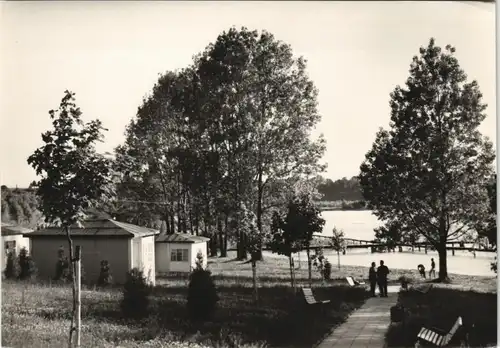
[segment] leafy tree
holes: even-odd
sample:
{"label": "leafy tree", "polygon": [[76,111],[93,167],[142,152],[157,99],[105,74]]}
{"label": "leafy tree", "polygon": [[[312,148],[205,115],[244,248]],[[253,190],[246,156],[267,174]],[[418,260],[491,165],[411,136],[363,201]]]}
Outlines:
{"label": "leafy tree", "polygon": [[35,169],[37,175],[41,176],[40,181],[32,183],[41,202],[40,208],[47,224],[60,225],[65,232],[68,240],[70,257],[70,263],[73,285],[73,314],[69,336],[69,342],[71,346],[73,333],[76,329],[74,325],[74,318],[76,310],[76,293],[75,264],[70,228],[75,225],[80,225],[85,217],[85,210],[94,205],[107,192],[110,168],[108,160],[96,152],[95,143],[101,140],[103,128],[100,121],[96,120],[84,123],[81,117],[82,113],[75,103],[74,93],[66,91],[57,110],[50,110],[49,113],[53,128],[42,134],[42,140],[46,144],[36,150],[28,159],[28,163]]}
{"label": "leafy tree", "polygon": [[390,224],[399,221],[405,228],[403,233],[417,233],[425,238],[439,253],[439,279],[448,279],[446,251],[446,242],[460,239],[474,232],[473,227],[477,220],[484,221],[486,213],[487,192],[485,188],[485,182],[492,172],[492,165],[495,156],[491,142],[478,131],[478,127],[486,116],[484,112],[486,107],[476,81],[466,82],[467,78],[454,55],[455,49],[448,45],[443,51],[432,38],[427,47],[420,48],[420,55],[413,58],[405,88],[397,87],[391,95],[391,115],[390,130],[379,129],[375,141],[360,168],[361,172],[359,176],[363,195],[376,216]]}
{"label": "leafy tree", "polygon": [[345,236],[343,230],[334,227],[332,231],[331,245],[333,249],[337,252],[338,260],[338,267],[340,270],[340,252],[345,249],[346,246],[345,241]]}
{"label": "leafy tree", "polygon": [[286,216],[283,220],[278,213],[274,213],[272,228],[273,231],[271,240],[269,244],[273,252],[289,256],[292,281],[292,287],[294,287],[293,260],[291,253],[305,249],[307,254],[308,264],[309,283],[312,284],[312,262],[310,252],[310,244],[313,238],[313,234],[321,232],[325,221],[321,216],[320,210],[315,206],[311,199],[310,195],[304,194],[295,197],[289,202]]}
{"label": "leafy tree", "polygon": [[251,256],[252,274],[253,278],[254,296],[254,300],[258,302],[257,268],[257,262],[259,259],[259,253],[262,249],[262,245],[264,242],[264,237],[257,228],[255,215],[252,211],[248,210],[244,204],[241,204],[237,217],[241,231],[246,235],[247,239],[247,246]]}
{"label": "leafy tree", "polygon": [[321,248],[317,248],[319,249],[315,249],[315,253],[311,256],[312,263],[316,268],[319,273],[324,280],[328,280],[330,279],[331,269],[331,265],[328,260],[324,255],[323,249]]}
{"label": "leafy tree", "polygon": [[298,241],[301,248],[306,250],[308,265],[308,273],[310,286],[312,283],[312,269],[310,253],[310,244],[313,238],[314,233],[321,233],[326,220],[321,217],[321,212],[314,204],[310,196],[305,194],[295,198],[289,205],[287,215],[285,221],[285,228],[296,231],[295,233],[299,236]]}
{"label": "leafy tree", "polygon": [[293,253],[300,250],[299,245],[298,237],[295,230],[288,229],[286,225],[285,220],[277,210],[273,212],[271,227],[271,237],[268,245],[272,252],[277,254],[286,256],[289,258],[290,276],[291,285],[295,290],[295,273],[294,275],[295,268],[293,256]]}
{"label": "leafy tree", "polygon": [[488,208],[488,217],[486,221],[478,221],[478,225],[477,228],[481,236],[487,237],[490,244],[496,247],[497,241],[497,225],[496,221],[497,217],[497,177],[496,172],[492,177],[487,184],[488,200],[489,203]]}
{"label": "leafy tree", "polygon": [[199,73],[202,85],[212,86],[212,88],[202,88],[211,96],[206,99],[209,106],[210,116],[221,115],[220,122],[226,127],[218,129],[219,135],[222,129],[227,135],[226,140],[231,170],[236,175],[235,196],[236,201],[244,201],[243,196],[252,192],[258,232],[263,233],[263,216],[266,212],[266,192],[274,181],[296,176],[305,176],[312,175],[325,167],[318,163],[325,150],[325,143],[322,137],[315,141],[311,141],[310,132],[321,118],[317,111],[317,91],[306,72],[306,59],[294,57],[291,46],[278,40],[269,32],[251,31],[245,28],[238,30],[234,27],[219,36],[214,44],[210,45],[199,59]]}

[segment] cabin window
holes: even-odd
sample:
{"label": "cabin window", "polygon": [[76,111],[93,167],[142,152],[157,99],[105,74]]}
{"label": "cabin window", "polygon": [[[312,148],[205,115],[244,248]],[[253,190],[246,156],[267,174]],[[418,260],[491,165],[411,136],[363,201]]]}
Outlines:
{"label": "cabin window", "polygon": [[188,249],[172,249],[171,254],[171,261],[182,262],[187,262],[188,260]]}

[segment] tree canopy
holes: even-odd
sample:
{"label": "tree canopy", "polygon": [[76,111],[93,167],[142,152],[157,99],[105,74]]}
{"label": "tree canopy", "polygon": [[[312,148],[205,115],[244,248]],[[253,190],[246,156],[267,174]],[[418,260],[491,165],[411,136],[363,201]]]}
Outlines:
{"label": "tree canopy", "polygon": [[442,50],[432,38],[427,46],[420,48],[420,54],[413,58],[405,88],[397,86],[391,94],[391,121],[388,130],[380,129],[372,146],[360,168],[359,178],[363,195],[376,215],[390,225],[396,223],[401,226],[401,232],[410,233],[417,232],[438,250],[440,259],[440,278],[447,278],[446,242],[465,238],[475,233],[474,228],[476,221],[486,219],[488,197],[485,183],[491,175],[495,156],[492,143],[479,132],[478,127],[487,115],[477,81],[467,82],[467,77],[454,54],[456,49],[448,45]]}
{"label": "tree canopy", "polygon": [[42,140],[46,144],[35,150],[33,154],[28,158],[28,162],[42,178],[32,184],[40,198],[40,208],[47,223],[69,227],[74,224],[80,223],[85,216],[85,212],[105,193],[109,172],[109,164],[107,160],[95,151],[94,142],[101,140],[103,128],[99,120],[91,121],[85,124],[81,119],[81,112],[74,102],[74,93],[65,90],[65,94],[58,109],[48,111],[54,128],[42,134]]}
{"label": "tree canopy", "polygon": [[317,91],[307,74],[305,59],[293,55],[291,46],[275,38],[271,33],[232,28],[223,32],[202,52],[195,56],[191,64],[183,70],[162,74],[153,89],[138,109],[137,116],[127,127],[125,143],[116,149],[116,170],[122,174],[117,189],[116,207],[130,213],[126,220],[151,224],[164,220],[166,232],[189,232],[210,236],[212,255],[219,248],[224,255],[228,239],[238,243],[238,257],[246,258],[245,235],[239,227],[231,224],[241,203],[254,212],[259,233],[264,233],[270,222],[272,209],[284,209],[288,198],[282,192],[293,190],[295,182],[309,180],[325,169],[320,160],[325,150],[324,138],[312,139],[311,131],[321,119],[317,109]]}

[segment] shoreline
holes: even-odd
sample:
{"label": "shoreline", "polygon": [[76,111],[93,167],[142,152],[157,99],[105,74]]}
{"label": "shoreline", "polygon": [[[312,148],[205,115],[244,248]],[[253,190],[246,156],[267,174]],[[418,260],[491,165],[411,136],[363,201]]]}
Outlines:
{"label": "shoreline", "polygon": [[[364,267],[369,268],[372,261],[377,263],[382,259],[389,268],[410,271],[416,271],[418,264],[423,264],[426,268],[426,273],[430,268],[431,257],[435,259],[436,265],[436,274],[439,270],[439,258],[437,252],[430,251],[426,254],[423,252],[417,252],[413,253],[409,252],[381,253],[361,253],[349,252],[345,255],[340,254],[340,264],[346,266]],[[495,254],[487,257],[483,256],[474,258],[472,255],[458,255],[452,256],[450,252],[447,257],[448,273],[465,276],[496,277],[496,275],[490,268],[490,263],[494,261]],[[333,266],[337,266],[338,256],[336,252],[329,251],[325,251],[324,256],[331,262]],[[299,253],[294,253],[293,258],[296,260],[307,261],[306,251]],[[268,251],[264,251],[263,256],[273,258],[281,258],[286,257]]]}

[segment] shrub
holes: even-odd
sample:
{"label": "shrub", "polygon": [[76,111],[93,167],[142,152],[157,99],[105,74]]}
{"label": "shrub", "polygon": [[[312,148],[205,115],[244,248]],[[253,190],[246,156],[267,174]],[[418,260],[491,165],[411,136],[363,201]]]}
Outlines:
{"label": "shrub", "polygon": [[[61,246],[58,251],[58,259],[56,263],[56,270],[54,280],[63,282],[68,283],[72,283],[72,278],[73,268],[68,257],[65,256],[64,250]],[[85,281],[85,273],[82,261],[81,264],[81,272],[80,270],[81,277],[81,282],[84,283]]]}
{"label": "shrub", "polygon": [[5,269],[4,274],[6,279],[17,279],[19,275],[20,271],[19,268],[19,264],[16,259],[15,253],[13,252],[9,252],[7,256],[6,268]]}
{"label": "shrub", "polygon": [[332,265],[331,264],[328,260],[326,260],[324,265],[323,274],[323,278],[326,280],[330,280],[331,278]]}
{"label": "shrub", "polygon": [[103,287],[104,287],[108,286],[112,284],[112,277],[110,268],[109,263],[106,259],[101,261],[100,273],[97,281],[97,285]]}
{"label": "shrub", "polygon": [[66,277],[64,276],[65,272],[69,266],[69,263],[67,257],[66,258],[64,254],[64,250],[61,246],[58,250],[58,259],[56,262],[56,267],[54,280],[59,281],[57,280],[62,280]]}
{"label": "shrub", "polygon": [[196,264],[196,268],[190,273],[187,300],[187,305],[189,316],[192,321],[205,321],[211,318],[215,310],[217,303],[219,300],[214,282],[210,271],[203,269],[203,256],[198,252]]}
{"label": "shrub", "polygon": [[121,301],[121,309],[124,315],[129,318],[133,318],[137,319],[142,318],[148,314],[149,306],[149,297],[151,289],[147,282],[143,272],[136,268],[134,268],[128,272],[127,271],[126,281],[123,288],[123,297]]}
{"label": "shrub", "polygon": [[19,257],[19,270],[20,268],[19,278],[22,280],[32,280],[36,277],[37,271],[37,269],[35,263],[30,255],[28,255],[27,249],[23,247],[20,252]]}
{"label": "shrub", "polygon": [[398,279],[400,283],[402,288],[406,290],[408,289],[408,285],[413,283],[413,279],[410,277],[403,275],[398,278]]}

